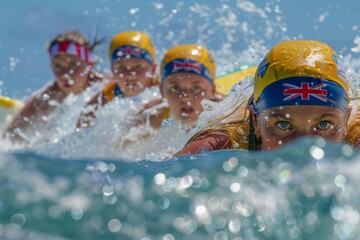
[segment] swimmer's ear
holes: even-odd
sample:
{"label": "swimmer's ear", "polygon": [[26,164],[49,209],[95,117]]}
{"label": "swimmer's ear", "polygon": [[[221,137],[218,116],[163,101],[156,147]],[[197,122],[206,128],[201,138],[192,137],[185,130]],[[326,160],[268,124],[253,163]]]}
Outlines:
{"label": "swimmer's ear", "polygon": [[348,125],[352,110],[352,106],[349,105],[348,108],[346,120],[345,127],[343,135],[343,139],[346,139],[348,130]]}
{"label": "swimmer's ear", "polygon": [[213,94],[216,94],[216,86],[217,85],[213,84],[212,91]]}
{"label": "swimmer's ear", "polygon": [[157,64],[155,63],[154,63],[151,68],[152,73],[155,74],[157,68]]}
{"label": "swimmer's ear", "polygon": [[350,104],[348,107],[348,114],[347,118],[348,117],[347,119],[348,121],[352,112],[352,107]]}
{"label": "swimmer's ear", "polygon": [[161,95],[164,97],[165,96],[164,93],[163,83],[162,85],[161,83],[159,84]]}
{"label": "swimmer's ear", "polygon": [[91,68],[98,63],[98,60],[92,60],[88,62],[87,61],[87,65]]}
{"label": "swimmer's ear", "polygon": [[158,85],[160,84],[159,77],[156,73],[157,65],[158,64],[153,64],[153,66],[151,68],[151,73],[153,77],[153,85]]}
{"label": "swimmer's ear", "polygon": [[258,127],[257,118],[255,114],[251,111],[250,112],[251,118],[250,118],[252,122],[251,121],[253,128],[254,126],[254,132],[257,137],[260,137],[260,132]]}

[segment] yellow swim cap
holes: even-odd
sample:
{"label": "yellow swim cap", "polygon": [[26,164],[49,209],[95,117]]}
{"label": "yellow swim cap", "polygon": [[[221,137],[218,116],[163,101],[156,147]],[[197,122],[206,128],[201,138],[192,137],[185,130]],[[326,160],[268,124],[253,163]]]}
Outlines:
{"label": "yellow swim cap", "polygon": [[126,57],[130,57],[141,58],[147,60],[151,64],[155,63],[155,51],[154,46],[150,38],[146,33],[139,31],[131,31],[119,33],[113,37],[110,44],[108,54],[112,64],[116,59],[121,59]]}
{"label": "yellow swim cap", "polygon": [[271,107],[289,105],[322,105],[346,108],[349,100],[348,95],[348,85],[346,81],[345,69],[338,54],[325,43],[309,40],[291,40],[277,44],[267,54],[259,65],[255,75],[254,90],[254,103],[257,113]]}
{"label": "yellow swim cap", "polygon": [[161,75],[161,83],[169,75],[173,73],[181,72],[185,72],[197,74],[206,78],[209,82],[213,84],[215,79],[216,71],[216,65],[213,57],[209,51],[206,48],[199,45],[178,45],[168,50],[165,55],[161,64],[161,69],[160,67]]}

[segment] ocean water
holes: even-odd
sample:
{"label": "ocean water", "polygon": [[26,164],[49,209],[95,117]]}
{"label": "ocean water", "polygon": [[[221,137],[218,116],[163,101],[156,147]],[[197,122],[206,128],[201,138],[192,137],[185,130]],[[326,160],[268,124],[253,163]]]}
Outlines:
{"label": "ocean water", "polygon": [[[256,152],[225,150],[173,158],[172,154],[186,143],[193,132],[189,132],[173,120],[165,121],[161,130],[154,130],[145,125],[136,129],[131,124],[141,105],[160,97],[159,89],[153,88],[145,91],[138,97],[114,101],[99,111],[96,126],[79,132],[74,131],[78,115],[96,90],[92,88],[78,96],[68,96],[51,118],[43,118],[42,128],[26,137],[26,145],[16,145],[0,138],[0,239],[134,239],[139,240],[212,239],[216,240],[277,239],[359,239],[360,233],[360,151],[345,144],[333,144],[321,139],[302,138],[273,152]],[[287,18],[283,11],[284,2],[279,0],[261,3],[254,1],[181,1],[170,3],[151,1],[141,4],[127,0],[111,1],[103,0],[81,9],[88,24],[104,18],[105,31],[112,34],[131,28],[143,29],[152,34],[159,59],[168,47],[181,43],[194,42],[208,46],[216,57],[218,74],[248,64],[258,62],[272,44],[283,40],[303,37],[322,40],[336,32],[336,37],[343,36],[347,31],[360,32],[357,23],[347,25],[337,21],[344,13],[356,20],[354,14],[340,4],[308,8],[305,14],[314,25],[310,32],[319,33],[315,35],[288,30]],[[22,99],[26,99],[25,92],[33,93],[34,89],[26,90],[36,77],[26,71],[25,65],[36,69],[34,58],[39,57],[42,75],[45,60],[38,56],[39,49],[33,49],[25,45],[19,56],[15,55],[1,68],[0,93],[7,96],[5,79],[30,79],[19,92]],[[343,56],[349,79],[351,97],[359,98],[360,38],[355,37],[352,44],[336,47]],[[235,91],[221,103],[205,101],[204,105],[209,111],[200,118],[199,128],[237,106],[248,92]],[[33,8],[31,14],[25,16],[29,21],[26,26],[38,33],[43,25],[48,37],[55,27],[46,27],[46,16],[64,21],[61,12]],[[100,56],[99,64],[96,69],[105,72],[109,70],[104,56]],[[331,31],[324,31],[331,21]],[[2,51],[10,46],[1,43]],[[352,101],[355,110],[358,103]]]}
{"label": "ocean water", "polygon": [[360,159],[359,151],[352,148],[348,145],[335,145],[327,142],[323,139],[312,139],[304,138],[272,152],[255,152],[224,150],[196,155],[181,156],[168,161],[156,162],[147,160],[135,162],[101,159],[67,159],[42,155],[34,151],[17,151],[0,154],[0,239],[165,239],[217,239],[358,239],[360,230],[360,185],[359,181]]}

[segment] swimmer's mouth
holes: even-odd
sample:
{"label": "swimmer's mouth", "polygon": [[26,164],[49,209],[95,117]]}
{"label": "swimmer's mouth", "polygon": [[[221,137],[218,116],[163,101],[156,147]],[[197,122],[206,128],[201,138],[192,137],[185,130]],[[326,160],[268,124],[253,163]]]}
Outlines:
{"label": "swimmer's mouth", "polygon": [[67,81],[65,81],[61,84],[66,88],[70,88],[74,85],[72,84]]}
{"label": "swimmer's mouth", "polygon": [[186,106],[187,107],[183,107],[180,109],[182,113],[188,114],[192,114],[194,111],[194,109],[192,107]]}

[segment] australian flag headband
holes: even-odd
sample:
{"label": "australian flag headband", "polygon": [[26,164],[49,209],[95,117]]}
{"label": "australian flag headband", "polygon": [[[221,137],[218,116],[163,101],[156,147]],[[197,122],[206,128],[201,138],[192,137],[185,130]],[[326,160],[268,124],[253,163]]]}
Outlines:
{"label": "australian flag headband", "polygon": [[150,63],[151,65],[153,64],[153,60],[151,54],[147,51],[146,50],[139,47],[128,45],[124,45],[116,49],[112,52],[111,59],[112,64],[115,60],[119,60],[127,58],[136,58],[143,59]]}
{"label": "australian flag headband", "polygon": [[348,111],[348,96],[344,88],[335,82],[319,78],[307,77],[292,77],[277,81],[269,85],[263,90],[256,103],[253,103],[251,107],[255,114],[257,114],[269,108],[283,106],[308,105],[315,105],[335,107],[339,108],[346,112]]}
{"label": "australian flag headband", "polygon": [[214,84],[214,81],[211,75],[209,70],[201,63],[197,61],[187,58],[179,58],[171,61],[166,64],[163,70],[163,72],[161,78],[161,84],[163,84],[164,79],[171,74],[176,73],[192,73],[196,74],[205,78],[212,84]]}

